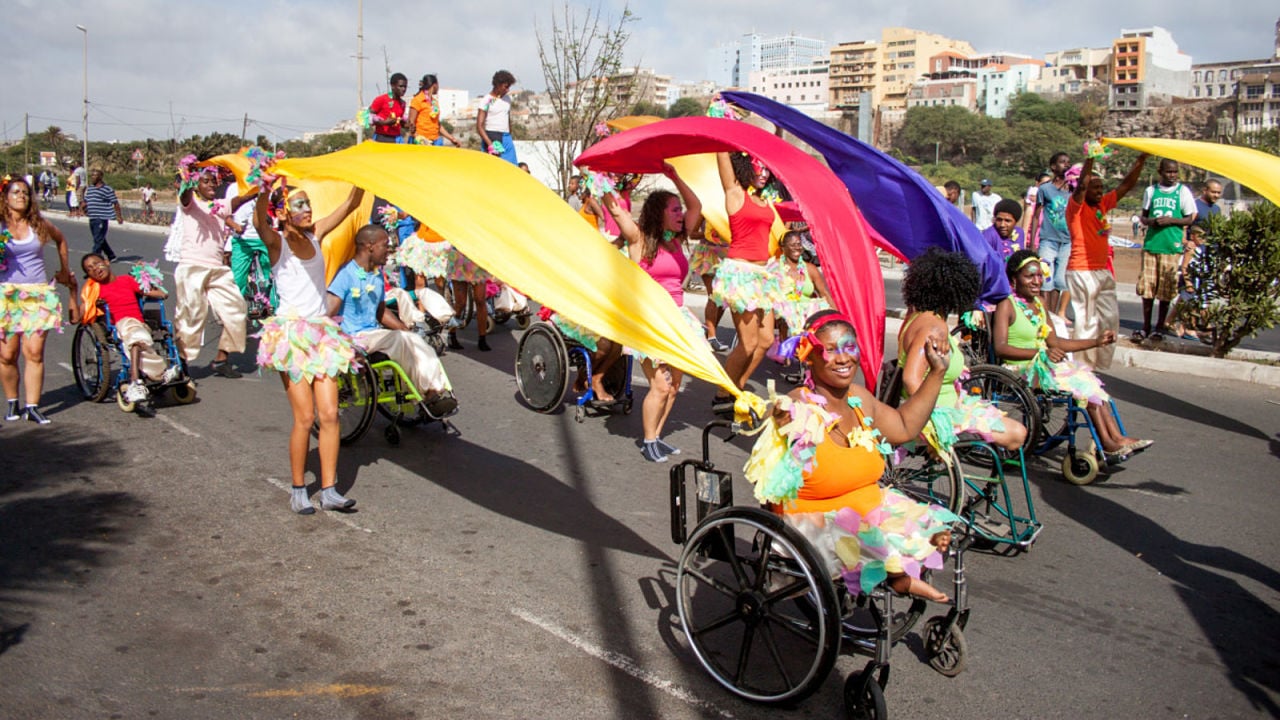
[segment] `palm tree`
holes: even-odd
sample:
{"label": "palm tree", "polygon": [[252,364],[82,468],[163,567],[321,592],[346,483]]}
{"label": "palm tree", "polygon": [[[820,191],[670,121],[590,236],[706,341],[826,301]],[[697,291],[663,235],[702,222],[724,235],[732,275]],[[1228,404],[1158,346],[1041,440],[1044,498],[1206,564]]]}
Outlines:
{"label": "palm tree", "polygon": [[67,139],[61,128],[57,126],[49,126],[44,132],[45,138],[51,147],[52,152],[55,154],[55,162],[58,167],[61,167],[61,148]]}

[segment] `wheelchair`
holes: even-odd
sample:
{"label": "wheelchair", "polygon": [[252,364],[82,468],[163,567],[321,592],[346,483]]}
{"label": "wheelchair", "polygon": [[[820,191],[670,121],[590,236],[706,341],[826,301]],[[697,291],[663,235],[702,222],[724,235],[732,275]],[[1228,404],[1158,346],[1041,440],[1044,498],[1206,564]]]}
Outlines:
{"label": "wheelchair", "polygon": [[[972,328],[962,323],[952,332],[961,336],[961,346],[968,358],[978,359],[970,368],[970,375],[965,385],[965,391],[978,395],[992,402],[1027,427],[1028,439],[1022,450],[1035,456],[1043,456],[1064,444],[1066,448],[1059,466],[1064,478],[1072,484],[1087,485],[1095,481],[1101,473],[1110,473],[1110,467],[1125,460],[1107,461],[1096,428],[1086,409],[1078,405],[1069,393],[1058,391],[1047,392],[1030,386],[1022,376],[1004,367],[996,356],[994,343],[990,339],[991,313],[981,313],[982,321]],[[1086,428],[1093,443],[1093,450],[1082,449],[1077,441],[1077,432]],[[1126,431],[1114,400],[1109,400],[1109,408],[1122,434]]]}
{"label": "wheelchair", "polygon": [[381,352],[368,353],[358,350],[357,364],[350,372],[338,378],[338,412],[340,443],[345,446],[357,442],[371,427],[375,411],[390,421],[383,436],[390,445],[397,446],[402,438],[402,429],[438,421],[447,432],[458,432],[448,418],[456,414],[456,410],[443,417],[435,417],[428,413],[423,402],[424,397],[400,365]]}
{"label": "wheelchair", "polygon": [[[676,578],[677,613],[695,659],[716,682],[742,699],[764,704],[792,704],[814,693],[830,674],[843,646],[872,656],[862,670],[847,677],[842,695],[849,717],[886,718],[884,691],[888,681],[890,648],[917,624],[927,607],[924,598],[906,598],[906,607],[895,607],[895,593],[882,583],[873,592],[854,597],[811,544],[779,515],[764,508],[733,506],[732,475],[717,468],[710,458],[710,439],[717,428],[727,430],[726,442],[744,428],[727,420],[714,420],[702,429],[702,459],[688,459],[670,468],[671,538],[682,547]],[[948,613],[930,618],[922,630],[929,665],[946,676],[955,676],[965,668],[967,647],[963,632],[969,617],[963,555],[969,537],[958,527],[948,553],[954,572],[953,604]],[[696,527],[688,529],[689,505],[695,509]]]}
{"label": "wheelchair", "polygon": [[[131,373],[131,358],[124,348],[109,310],[104,302],[98,301],[98,307],[104,314],[93,322],[80,324],[74,332],[72,350],[72,369],[78,388],[85,399],[94,402],[101,402],[113,393],[120,409],[127,413],[135,411],[137,404],[126,400],[124,395]],[[186,363],[181,357],[175,340],[173,326],[165,316],[164,300],[141,298],[139,303],[144,320],[151,332],[155,350],[172,367],[181,367],[181,372],[173,382],[165,383],[141,377],[152,395],[171,389],[174,400],[180,404],[190,404],[196,400],[196,385],[188,375]]]}
{"label": "wheelchair", "polygon": [[[554,324],[548,321],[539,321],[530,325],[520,339],[516,352],[515,373],[518,391],[524,402],[533,410],[540,413],[551,413],[562,404],[570,384],[570,370],[577,370],[590,379],[592,372],[592,352],[578,342],[566,338]],[[612,403],[598,401],[589,382],[587,389],[575,401],[574,419],[578,422],[584,422],[589,409],[598,412],[618,410],[629,415],[633,406],[632,372],[633,357],[625,354],[619,361],[615,362],[602,379],[603,387],[615,398]]]}
{"label": "wheelchair", "polygon": [[[962,434],[943,461],[927,443],[916,442],[913,447],[901,448],[892,456],[884,478],[885,483],[922,502],[931,502],[944,506],[964,519],[976,543],[1018,551],[1028,550],[1038,537],[1043,527],[1036,515],[1022,448],[1014,453],[996,447],[977,436]],[[902,371],[895,359],[885,363],[877,398],[892,407],[898,407],[902,390]],[[1021,480],[1021,496],[1016,503],[1005,472],[1007,466],[1016,467]],[[1017,412],[1008,414],[1014,419],[1019,419]],[[963,388],[966,392],[970,386],[967,381]]]}
{"label": "wheelchair", "polygon": [[[498,310],[495,305],[495,296],[486,294],[487,320],[483,335],[489,335],[494,331],[497,325],[502,325],[513,319],[517,328],[523,330],[528,328],[534,320],[534,310],[529,307],[527,299],[523,308],[516,311]],[[449,329],[458,330],[467,327],[476,317],[476,308],[474,296],[468,293],[461,313],[455,316],[455,322]],[[447,298],[453,305],[454,293],[452,280],[447,285],[448,293]]]}

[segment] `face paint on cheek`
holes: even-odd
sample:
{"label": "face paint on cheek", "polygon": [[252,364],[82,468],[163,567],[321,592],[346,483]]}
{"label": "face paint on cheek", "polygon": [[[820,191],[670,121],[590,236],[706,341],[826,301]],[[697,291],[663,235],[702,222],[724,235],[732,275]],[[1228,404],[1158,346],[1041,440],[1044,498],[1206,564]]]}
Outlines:
{"label": "face paint on cheek", "polygon": [[291,212],[296,214],[311,211],[311,205],[309,199],[305,198],[291,198],[288,203]]}
{"label": "face paint on cheek", "polygon": [[851,334],[843,334],[836,342],[834,347],[823,346],[823,355],[824,361],[830,363],[839,355],[846,355],[856,360],[861,355],[855,339]]}

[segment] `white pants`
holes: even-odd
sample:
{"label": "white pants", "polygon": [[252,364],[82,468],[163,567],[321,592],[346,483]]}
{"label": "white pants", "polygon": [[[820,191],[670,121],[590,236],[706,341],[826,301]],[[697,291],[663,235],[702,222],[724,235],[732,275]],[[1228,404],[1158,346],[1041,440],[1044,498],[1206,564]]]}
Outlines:
{"label": "white pants", "polygon": [[368,352],[382,352],[401,366],[423,396],[433,392],[451,391],[451,385],[435,352],[420,336],[413,332],[384,329],[376,329],[359,332],[355,334],[356,343]]}
{"label": "white pants", "polygon": [[[1115,278],[1109,271],[1104,269],[1088,271],[1066,271],[1067,287],[1071,294],[1070,304],[1074,319],[1072,339],[1098,339],[1107,329],[1118,333],[1119,327],[1118,303]],[[1114,354],[1114,343],[1075,352],[1076,359],[1097,370],[1110,369]]]}
{"label": "white pants", "polygon": [[141,376],[154,381],[160,381],[167,367],[167,361],[155,351],[153,337],[149,327],[146,323],[131,317],[120,318],[114,325],[127,355],[131,353],[132,346],[141,346],[139,369]]}
{"label": "white pants", "polygon": [[218,343],[219,351],[242,353],[245,349],[247,305],[235,282],[232,270],[225,266],[214,268],[179,264],[174,272],[176,291],[174,318],[175,334],[187,362],[193,362],[199,354],[204,342],[204,333],[210,307],[224,327]]}

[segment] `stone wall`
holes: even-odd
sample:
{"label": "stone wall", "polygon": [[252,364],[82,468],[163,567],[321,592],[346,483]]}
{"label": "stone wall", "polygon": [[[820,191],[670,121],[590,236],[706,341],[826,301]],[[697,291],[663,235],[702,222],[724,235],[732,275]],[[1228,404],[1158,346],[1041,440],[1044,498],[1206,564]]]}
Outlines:
{"label": "stone wall", "polygon": [[1235,99],[1221,100],[1206,100],[1176,104],[1139,111],[1111,110],[1104,118],[1102,135],[1109,137],[1160,137],[1164,138],[1213,141],[1217,139],[1217,121],[1224,110],[1234,126]]}

